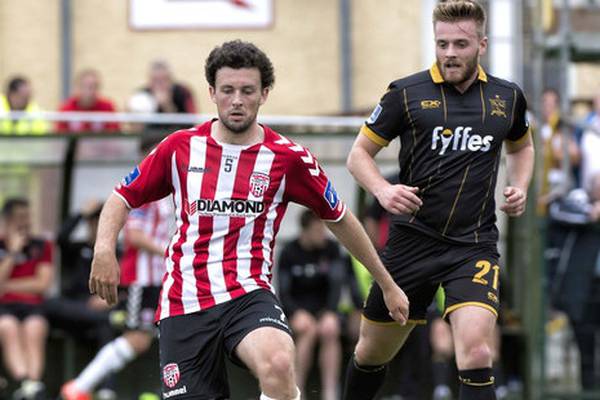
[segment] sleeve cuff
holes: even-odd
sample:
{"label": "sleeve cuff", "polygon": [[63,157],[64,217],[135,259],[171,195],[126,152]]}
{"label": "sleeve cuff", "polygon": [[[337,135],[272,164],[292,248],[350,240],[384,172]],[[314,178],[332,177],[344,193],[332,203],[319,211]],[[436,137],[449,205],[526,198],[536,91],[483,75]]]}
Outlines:
{"label": "sleeve cuff", "polygon": [[389,141],[385,139],[376,133],[366,125],[363,125],[361,128],[360,133],[364,135],[377,145],[384,147],[388,146],[389,142]]}

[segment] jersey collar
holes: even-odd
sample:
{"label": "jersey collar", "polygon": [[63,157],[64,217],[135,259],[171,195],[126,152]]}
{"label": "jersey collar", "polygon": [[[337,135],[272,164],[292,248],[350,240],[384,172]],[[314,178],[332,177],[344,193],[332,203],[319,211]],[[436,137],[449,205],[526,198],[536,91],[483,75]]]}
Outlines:
{"label": "jersey collar", "polygon": [[[439,84],[444,82],[444,79],[438,67],[437,63],[433,63],[433,64],[429,71],[432,79],[434,83]],[[487,82],[487,75],[483,68],[479,64],[478,67],[478,78],[480,81]]]}

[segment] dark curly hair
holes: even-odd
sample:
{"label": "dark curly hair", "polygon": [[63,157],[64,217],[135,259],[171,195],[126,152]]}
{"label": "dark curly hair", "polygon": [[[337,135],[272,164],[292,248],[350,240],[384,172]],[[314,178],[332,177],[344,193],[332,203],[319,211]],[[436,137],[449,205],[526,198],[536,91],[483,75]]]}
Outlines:
{"label": "dark curly hair", "polygon": [[260,71],[262,88],[272,88],[275,79],[273,66],[267,55],[252,43],[239,40],[235,40],[224,43],[220,46],[214,48],[209,55],[205,64],[205,76],[210,86],[215,87],[216,72],[220,69],[226,67],[235,69],[248,68],[256,68]]}

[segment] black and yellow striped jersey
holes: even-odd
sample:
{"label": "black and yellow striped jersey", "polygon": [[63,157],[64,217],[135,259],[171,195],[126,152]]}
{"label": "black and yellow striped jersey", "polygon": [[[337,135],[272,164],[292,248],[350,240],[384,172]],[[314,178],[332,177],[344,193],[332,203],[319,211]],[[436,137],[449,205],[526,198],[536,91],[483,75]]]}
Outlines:
{"label": "black and yellow striped jersey", "polygon": [[399,156],[400,178],[401,183],[419,188],[423,205],[419,211],[412,215],[394,216],[393,223],[410,226],[432,236],[455,242],[468,243],[496,242],[497,237],[494,194],[503,140],[518,141],[528,137],[528,123],[526,117],[526,100],[520,88],[515,84],[489,75],[479,66],[478,79],[462,94],[444,80],[436,64],[432,68],[392,82],[384,96],[360,131],[378,145],[385,146],[397,136],[401,143]]}

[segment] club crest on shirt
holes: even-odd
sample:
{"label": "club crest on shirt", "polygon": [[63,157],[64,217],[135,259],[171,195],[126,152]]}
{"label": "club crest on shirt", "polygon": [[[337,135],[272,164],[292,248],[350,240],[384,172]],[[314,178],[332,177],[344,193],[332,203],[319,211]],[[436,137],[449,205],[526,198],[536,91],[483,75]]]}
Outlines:
{"label": "club crest on shirt", "polygon": [[332,181],[328,181],[324,192],[323,195],[332,210],[335,209],[339,202],[339,198],[331,182]]}
{"label": "club crest on shirt", "polygon": [[506,111],[506,101],[502,99],[501,99],[499,95],[495,95],[495,98],[490,98],[488,99],[490,103],[491,107],[491,111],[490,115],[493,116],[497,116],[507,118]]}
{"label": "club crest on shirt", "polygon": [[381,113],[382,109],[382,105],[378,104],[373,111],[369,118],[368,118],[367,122],[371,124],[375,123]]}
{"label": "club crest on shirt", "polygon": [[169,363],[163,367],[163,381],[167,387],[172,388],[176,386],[180,379],[180,374],[178,364],[174,363]]}
{"label": "club crest on shirt", "polygon": [[134,182],[139,176],[140,174],[139,168],[136,166],[128,175],[124,177],[122,181],[123,185],[127,186]]}
{"label": "club crest on shirt", "polygon": [[261,172],[253,172],[250,178],[250,182],[249,183],[250,187],[250,191],[254,197],[262,197],[269,186],[270,182],[270,178],[268,174]]}
{"label": "club crest on shirt", "polygon": [[441,103],[441,101],[439,100],[422,100],[420,103],[422,109],[436,109],[440,107]]}

